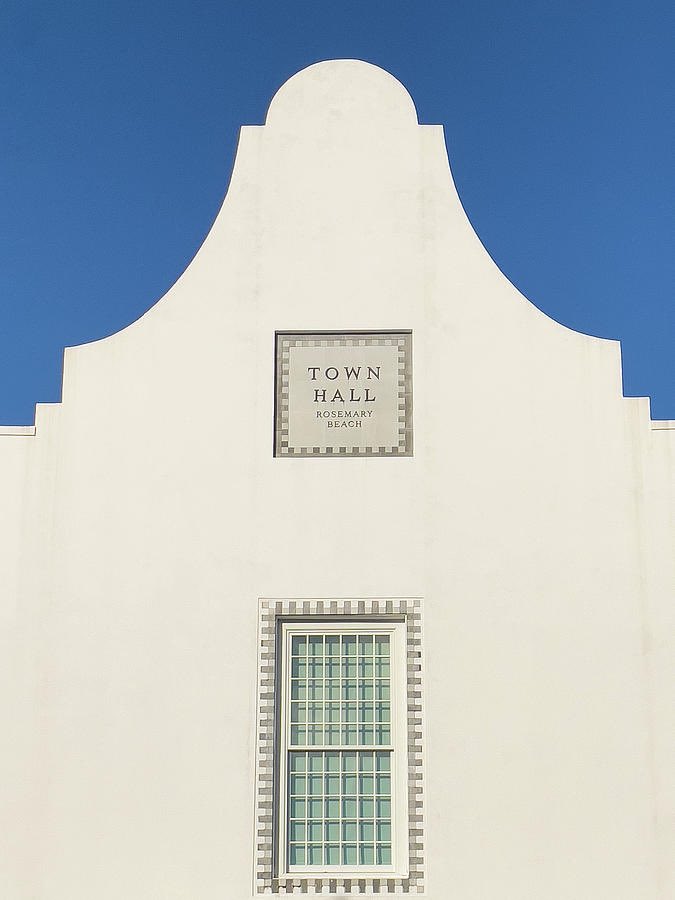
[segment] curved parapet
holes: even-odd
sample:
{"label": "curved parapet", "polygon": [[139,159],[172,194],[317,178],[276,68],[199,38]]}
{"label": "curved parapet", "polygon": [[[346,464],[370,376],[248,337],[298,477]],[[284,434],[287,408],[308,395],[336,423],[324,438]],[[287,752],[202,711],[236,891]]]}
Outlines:
{"label": "curved parapet", "polygon": [[138,356],[142,343],[170,343],[183,334],[212,331],[216,321],[233,328],[254,315],[262,322],[283,307],[290,322],[304,304],[311,303],[316,323],[332,328],[337,306],[342,312],[341,318],[362,326],[391,317],[395,311],[451,329],[470,319],[489,345],[491,333],[507,344],[512,330],[519,341],[531,329],[529,341],[541,346],[546,359],[554,346],[573,367],[572,356],[593,357],[593,365],[616,393],[622,393],[619,343],[582,334],[553,321],[530,302],[502,275],[470,225],[452,181],[441,126],[419,125],[414,104],[406,89],[389,73],[369,63],[350,59],[319,62],[292,76],[272,98],[264,126],[243,126],[228,194],[203,245],[176,284],[143,317],[115,334],[65,351],[63,401],[70,402],[74,369],[91,371],[92,383],[97,380],[96,370],[122,365],[126,351]]}

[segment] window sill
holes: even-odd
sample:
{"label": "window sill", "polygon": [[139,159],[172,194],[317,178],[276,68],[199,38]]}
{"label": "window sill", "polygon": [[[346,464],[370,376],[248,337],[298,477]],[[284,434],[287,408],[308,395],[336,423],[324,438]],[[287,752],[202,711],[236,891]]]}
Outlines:
{"label": "window sill", "polygon": [[350,869],[345,867],[316,866],[311,868],[307,867],[291,867],[285,872],[280,874],[280,878],[293,879],[297,878],[306,879],[326,879],[335,878],[357,880],[408,878],[408,871],[386,866],[375,868]]}

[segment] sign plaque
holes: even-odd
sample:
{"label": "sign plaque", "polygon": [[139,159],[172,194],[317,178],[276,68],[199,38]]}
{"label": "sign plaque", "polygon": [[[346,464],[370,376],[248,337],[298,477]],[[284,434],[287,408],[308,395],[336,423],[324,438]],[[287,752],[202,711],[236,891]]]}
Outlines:
{"label": "sign plaque", "polygon": [[278,331],[275,336],[275,427],[274,456],[279,457],[333,457],[412,456],[412,333],[408,330],[393,331],[297,332]]}

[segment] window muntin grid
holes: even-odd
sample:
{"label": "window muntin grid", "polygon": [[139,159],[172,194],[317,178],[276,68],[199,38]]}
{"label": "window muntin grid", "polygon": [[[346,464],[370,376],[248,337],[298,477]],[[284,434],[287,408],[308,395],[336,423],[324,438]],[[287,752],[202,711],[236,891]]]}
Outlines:
{"label": "window muntin grid", "polygon": [[391,742],[391,659],[389,634],[365,633],[294,634],[291,638],[289,746],[389,746]]}
{"label": "window muntin grid", "polygon": [[293,631],[287,644],[287,687],[284,723],[287,750],[286,777],[285,855],[288,869],[342,869],[391,871],[394,854],[392,804],[393,751],[392,718],[392,633],[370,629]]}
{"label": "window muntin grid", "polygon": [[391,751],[322,751],[289,751],[288,848],[289,866],[388,866],[392,864]]}

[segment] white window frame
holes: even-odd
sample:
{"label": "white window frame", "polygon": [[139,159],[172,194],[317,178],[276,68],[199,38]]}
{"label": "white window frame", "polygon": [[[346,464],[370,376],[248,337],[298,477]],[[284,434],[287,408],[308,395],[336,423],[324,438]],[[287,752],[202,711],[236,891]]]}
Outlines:
{"label": "white window frame", "polygon": [[[279,635],[281,660],[279,670],[281,685],[279,694],[278,733],[277,848],[278,872],[279,878],[346,878],[368,879],[379,878],[407,878],[409,872],[408,821],[407,677],[406,666],[406,624],[403,618],[370,616],[339,616],[304,618],[282,621]],[[362,750],[389,750],[391,754],[392,865],[357,866],[339,865],[335,866],[315,865],[290,866],[287,840],[288,758],[290,749],[290,728],[289,665],[291,654],[291,636],[296,633],[324,633],[354,634],[368,632],[390,635],[391,657],[391,744],[383,746],[339,745],[316,745],[308,749],[318,751],[350,752]]]}

